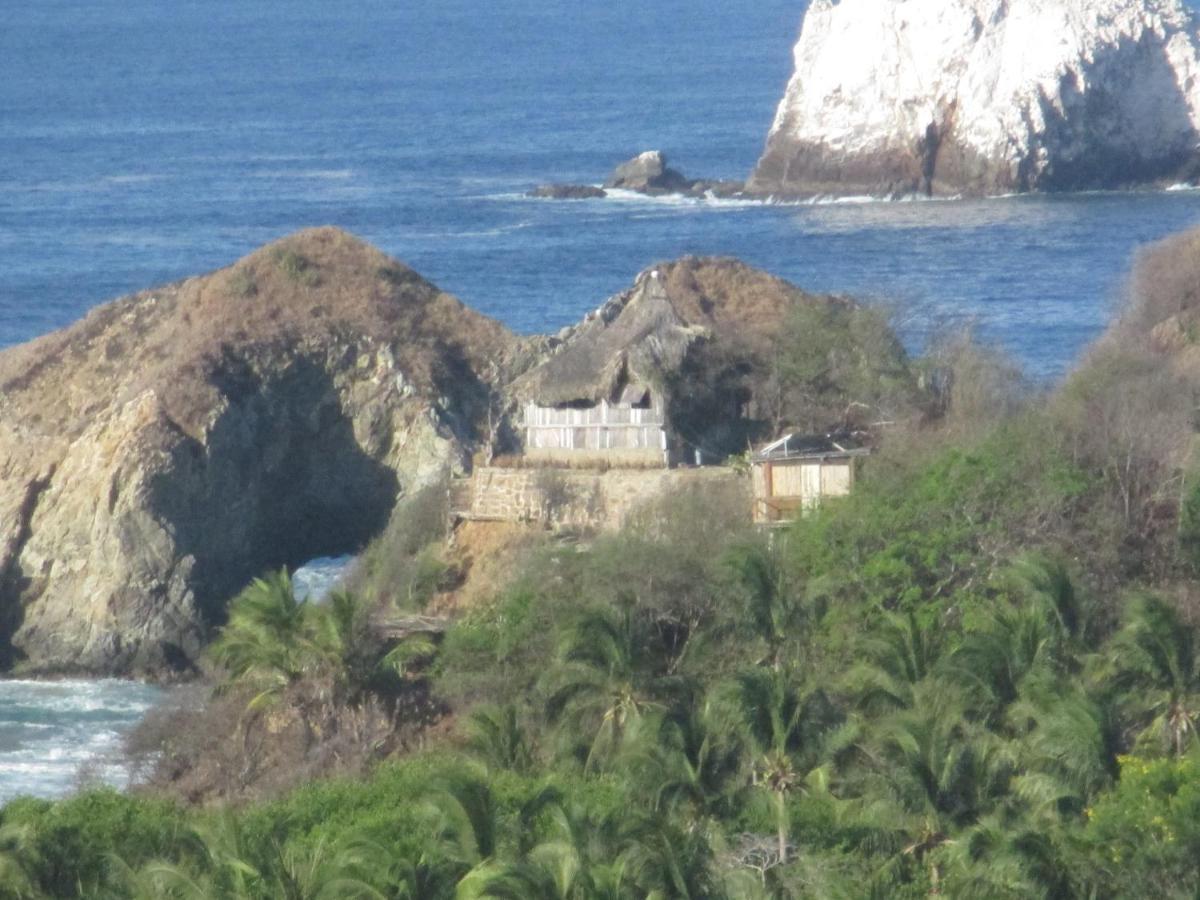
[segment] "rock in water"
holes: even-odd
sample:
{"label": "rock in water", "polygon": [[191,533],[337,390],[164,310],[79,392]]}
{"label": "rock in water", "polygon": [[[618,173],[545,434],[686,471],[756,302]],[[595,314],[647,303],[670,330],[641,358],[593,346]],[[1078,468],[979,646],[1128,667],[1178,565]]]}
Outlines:
{"label": "rock in water", "polygon": [[1200,57],[1196,16],[1178,0],[812,0],[795,51],[795,70],[748,188],[757,194],[994,194],[1020,191],[1113,188],[1193,179],[1199,171]]}
{"label": "rock in water", "polygon": [[646,151],[617,167],[604,184],[604,188],[628,190],[648,194],[660,194],[686,192],[692,186],[692,182],[677,171],[668,167],[665,155],[660,151]]}
{"label": "rock in water", "polygon": [[592,199],[599,199],[608,196],[603,189],[590,185],[566,184],[549,183],[536,186],[527,193],[528,197],[539,199],[571,200]]}
{"label": "rock in water", "polygon": [[383,526],[397,495],[466,462],[491,412],[498,371],[518,342],[503,326],[466,308],[406,267],[343,232],[327,227],[299,233],[258,251],[225,270],[106,304],[69,328],[0,353],[0,663],[36,670],[132,674],[188,665],[229,598],[264,569],[353,550]]}

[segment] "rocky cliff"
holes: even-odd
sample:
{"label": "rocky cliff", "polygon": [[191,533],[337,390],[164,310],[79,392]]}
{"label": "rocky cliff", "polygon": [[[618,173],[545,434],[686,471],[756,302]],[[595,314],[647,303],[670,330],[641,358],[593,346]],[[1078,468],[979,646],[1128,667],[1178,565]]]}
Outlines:
{"label": "rocky cliff", "polygon": [[758,194],[994,194],[1021,191],[1119,187],[1193,179],[1199,173],[1200,53],[1195,15],[1178,0],[812,0],[795,51],[795,70],[748,188]]}
{"label": "rocky cliff", "polygon": [[464,307],[406,267],[336,229],[317,229],[272,244],[226,269],[106,304],[72,327],[0,354],[0,663],[40,671],[133,673],[187,666],[230,595],[263,569],[357,548],[383,525],[397,495],[465,462],[481,435],[493,403],[493,388],[519,343],[504,327]]}

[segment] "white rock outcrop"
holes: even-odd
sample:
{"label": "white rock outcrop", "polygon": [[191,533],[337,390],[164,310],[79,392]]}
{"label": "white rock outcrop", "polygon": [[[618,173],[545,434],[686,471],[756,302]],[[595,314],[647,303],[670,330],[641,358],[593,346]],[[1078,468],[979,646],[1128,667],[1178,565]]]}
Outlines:
{"label": "white rock outcrop", "polygon": [[1200,173],[1200,27],[1194,14],[1179,0],[812,0],[795,51],[795,70],[748,189],[761,194],[993,194],[1019,191],[1103,188],[1192,180]]}

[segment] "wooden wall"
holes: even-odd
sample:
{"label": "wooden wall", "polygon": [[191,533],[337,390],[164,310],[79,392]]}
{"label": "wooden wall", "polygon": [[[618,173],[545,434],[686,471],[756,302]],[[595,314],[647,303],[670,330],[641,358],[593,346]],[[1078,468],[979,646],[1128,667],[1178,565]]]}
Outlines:
{"label": "wooden wall", "polygon": [[578,452],[598,460],[610,455],[614,462],[628,461],[639,464],[661,460],[662,464],[667,464],[667,440],[662,407],[638,408],[602,402],[596,406],[582,409],[541,407],[531,403],[525,407],[525,454],[535,459],[568,461]]}
{"label": "wooden wall", "polygon": [[754,521],[759,522],[787,521],[806,509],[815,508],[823,498],[844,496],[850,493],[854,480],[854,459],[836,458],[802,458],[757,462],[751,467],[754,498]]}

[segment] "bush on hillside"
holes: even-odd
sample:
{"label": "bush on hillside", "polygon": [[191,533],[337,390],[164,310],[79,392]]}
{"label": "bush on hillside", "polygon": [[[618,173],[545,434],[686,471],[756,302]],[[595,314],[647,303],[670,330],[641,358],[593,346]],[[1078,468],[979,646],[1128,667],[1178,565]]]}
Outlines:
{"label": "bush on hillside", "polygon": [[956,331],[932,341],[929,351],[913,365],[918,373],[917,380],[925,395],[928,416],[942,426],[942,439],[959,440],[984,433],[994,424],[1027,409],[1034,398],[1032,387],[1017,363],[997,348],[979,343],[969,331]]}
{"label": "bush on hillside", "polygon": [[1143,336],[1161,322],[1185,312],[1200,309],[1200,230],[1192,230],[1168,238],[1143,248],[1137,254],[1128,285],[1126,303],[1117,322],[1117,331]]}
{"label": "bush on hillside", "polygon": [[444,542],[449,530],[449,504],[447,479],[443,478],[417,490],[398,501],[383,532],[371,542],[356,562],[346,581],[347,590],[376,602],[389,604],[404,610],[420,610],[452,575],[443,559]]}
{"label": "bush on hillside", "polygon": [[1108,503],[1120,520],[1135,562],[1149,566],[1148,574],[1159,574],[1174,558],[1171,534],[1177,526],[1184,472],[1189,463],[1193,433],[1194,393],[1156,354],[1108,347],[1094,351],[1068,380],[1052,404],[1051,434],[1063,442],[1075,464],[1096,475],[1104,486]]}

